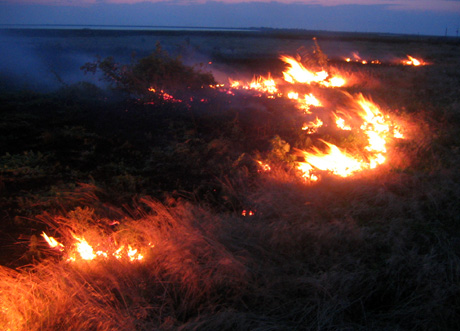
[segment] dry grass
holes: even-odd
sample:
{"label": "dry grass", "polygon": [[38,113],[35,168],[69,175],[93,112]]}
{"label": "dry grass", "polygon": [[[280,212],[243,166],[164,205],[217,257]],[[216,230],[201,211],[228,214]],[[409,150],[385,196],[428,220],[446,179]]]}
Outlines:
{"label": "dry grass", "polygon": [[[261,112],[246,105],[246,118],[222,121],[214,112],[203,128],[220,131],[208,146],[204,134],[186,138],[196,144],[188,146],[186,142],[168,148],[184,148],[184,156],[191,166],[206,164],[202,171],[222,166],[221,176],[205,189],[212,191],[204,200],[190,193],[195,199],[166,198],[160,202],[150,197],[134,197],[130,206],[121,206],[112,200],[115,192],[108,194],[94,185],[84,185],[36,203],[39,211],[48,210],[33,218],[46,225],[49,233],[69,248],[73,242],[72,233],[85,237],[90,244],[129,245],[140,249],[145,258],[140,261],[113,258],[70,262],[65,254],[48,248],[40,236],[36,263],[18,269],[0,268],[0,329],[7,330],[379,330],[456,330],[460,319],[460,194],[458,122],[459,104],[455,91],[459,85],[458,76],[446,72],[458,72],[456,62],[440,69],[456,69],[439,73],[435,66],[423,68],[379,67],[348,73],[357,83],[346,90],[351,94],[363,91],[388,107],[405,132],[406,140],[392,143],[387,164],[346,179],[325,175],[320,182],[307,184],[296,175],[291,160],[280,161],[285,155],[269,158],[271,172],[258,172],[250,169],[250,162],[233,153],[233,139],[246,132],[253,138],[241,137],[242,144],[255,144],[252,140],[267,138],[273,132],[258,133],[244,122],[258,122]],[[275,130],[297,120],[292,114],[288,119],[267,121]],[[279,135],[293,146],[300,134],[288,135],[292,128],[285,128]],[[222,148],[229,157],[212,159],[212,152]],[[255,211],[255,216],[241,216],[242,208]],[[163,176],[177,180],[173,168]],[[273,114],[283,113],[286,109],[274,107]],[[226,162],[236,165],[227,174]],[[192,176],[184,170],[183,177]]]}
{"label": "dry grass", "polygon": [[[327,179],[316,185],[306,185],[282,169],[274,169],[274,173],[267,174],[248,199],[257,210],[256,216],[246,218],[230,214],[219,214],[185,202],[171,200],[168,206],[150,199],[143,199],[136,208],[119,215],[121,226],[110,234],[120,240],[139,246],[151,241],[155,246],[147,252],[143,261],[134,263],[116,260],[71,263],[51,256],[34,266],[15,271],[2,268],[1,297],[2,306],[1,325],[6,330],[79,329],[100,330],[202,329],[206,330],[259,329],[446,329],[454,327],[459,316],[459,288],[460,262],[454,246],[453,234],[446,231],[441,216],[452,219],[452,210],[446,210],[438,204],[450,197],[439,188],[448,185],[446,176],[429,176],[419,179],[403,174],[381,172],[372,176],[350,180]],[[80,209],[63,215],[48,216],[48,225],[58,221],[60,230],[71,226],[72,231],[86,232],[89,243],[109,234],[103,215]],[[66,243],[67,230],[61,230],[61,238]]]}

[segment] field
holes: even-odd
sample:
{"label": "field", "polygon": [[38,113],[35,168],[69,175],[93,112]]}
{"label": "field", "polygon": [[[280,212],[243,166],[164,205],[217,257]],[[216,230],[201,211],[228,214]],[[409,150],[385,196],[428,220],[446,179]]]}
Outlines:
{"label": "field", "polygon": [[[276,30],[246,31],[138,31],[54,30],[3,30],[0,34],[1,49],[9,49],[0,66],[0,235],[0,330],[457,330],[460,324],[460,175],[460,41],[454,38]],[[329,72],[329,77],[311,83],[283,72],[290,66],[281,56],[290,56],[302,65]],[[343,154],[336,168],[323,169],[310,154],[328,152],[325,141],[338,147]],[[269,75],[279,89],[274,93],[265,82],[253,87],[244,84],[258,75]],[[361,168],[342,174],[340,166],[351,159]],[[411,64],[407,54],[423,61],[418,67]],[[384,146],[371,147],[372,136]],[[334,86],[333,75],[345,82]],[[338,117],[351,128],[339,127]],[[291,88],[297,88],[297,97],[288,94]],[[319,98],[307,103],[307,94]]]}

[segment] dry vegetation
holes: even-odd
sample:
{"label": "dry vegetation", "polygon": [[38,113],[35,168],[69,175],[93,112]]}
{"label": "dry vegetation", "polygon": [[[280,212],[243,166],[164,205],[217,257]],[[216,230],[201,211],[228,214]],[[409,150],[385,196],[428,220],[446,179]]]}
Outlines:
{"label": "dry vegetation", "polygon": [[[0,94],[1,114],[0,197],[3,244],[0,271],[0,329],[6,330],[351,330],[457,330],[460,317],[460,188],[459,184],[460,64],[458,43],[412,42],[432,65],[418,68],[398,66],[343,66],[353,76],[367,78],[359,85],[348,87],[346,91],[368,93],[404,123],[408,138],[393,146],[388,164],[346,179],[325,175],[319,183],[307,183],[297,175],[284,146],[300,147],[308,143],[292,126],[300,115],[285,116],[289,104],[245,95],[238,101],[213,90],[196,92],[211,101],[186,104],[139,97],[145,82],[127,74],[134,91],[118,85],[115,94],[82,82],[51,93],[5,90]],[[44,231],[70,246],[73,234],[83,235],[92,244],[107,242],[143,247],[144,260],[112,259],[70,262],[62,252],[49,248],[39,233]],[[361,47],[391,49],[401,44],[384,41],[360,40]],[[190,81],[210,78],[173,61],[161,64],[185,70]],[[261,172],[254,161],[255,157],[270,161],[271,171]],[[242,216],[242,210],[254,210],[254,216]],[[137,95],[134,101],[120,90]]]}

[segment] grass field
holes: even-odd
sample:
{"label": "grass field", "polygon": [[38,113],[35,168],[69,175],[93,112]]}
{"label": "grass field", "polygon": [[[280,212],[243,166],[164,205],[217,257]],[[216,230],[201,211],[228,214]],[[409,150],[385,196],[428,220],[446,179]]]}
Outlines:
{"label": "grass field", "polygon": [[[460,318],[460,171],[460,68],[458,39],[294,31],[231,32],[23,31],[3,32],[1,42],[11,44],[17,55],[25,54],[28,64],[15,71],[11,57],[5,59],[0,78],[0,200],[2,244],[0,254],[0,329],[10,330],[457,330]],[[254,74],[271,75],[279,81],[286,66],[278,56],[303,54],[304,63],[321,61],[321,55],[328,56],[323,68],[342,74],[350,83],[342,87],[301,86],[302,93],[315,93],[325,105],[311,108],[324,120],[329,110],[337,111],[352,97],[362,94],[380,106],[381,110],[401,128],[405,139],[389,139],[385,163],[343,178],[328,171],[318,171],[319,181],[307,180],[298,172],[299,150],[309,150],[321,138],[352,152],[365,146],[362,129],[352,132],[327,129],[316,132],[299,129],[310,118],[286,97],[266,98],[266,93],[207,87],[230,79],[251,79]],[[429,64],[417,67],[400,64],[409,53]],[[92,247],[86,260],[77,246],[84,238]],[[97,76],[79,74],[79,67],[90,61],[86,68],[98,70]],[[62,246],[50,248],[41,233],[54,237]],[[159,50],[148,58],[158,40],[171,57]],[[38,72],[48,77],[41,87]],[[133,50],[141,61],[130,62]],[[111,81],[99,82],[104,72]],[[381,64],[361,63],[378,59]],[[102,59],[113,55],[113,63]],[[90,81],[73,83],[81,77]]]}

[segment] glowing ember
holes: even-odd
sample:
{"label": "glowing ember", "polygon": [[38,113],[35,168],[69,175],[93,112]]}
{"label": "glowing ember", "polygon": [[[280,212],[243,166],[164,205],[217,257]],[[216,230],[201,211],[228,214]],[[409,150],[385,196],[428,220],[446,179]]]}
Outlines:
{"label": "glowing ember", "polygon": [[255,212],[251,210],[247,211],[248,210],[243,210],[241,214],[241,215],[245,217],[247,216],[251,217],[249,216],[254,216],[255,214]]}
{"label": "glowing ember", "polygon": [[159,96],[164,100],[170,102],[174,102],[179,103],[183,102],[182,100],[178,99],[177,99],[163,90],[161,90],[158,92],[155,88],[151,87],[147,90]]}
{"label": "glowing ember", "polygon": [[271,171],[271,169],[270,165],[267,164],[260,161],[256,161],[260,166],[262,170],[262,171],[267,172],[267,171]]}

